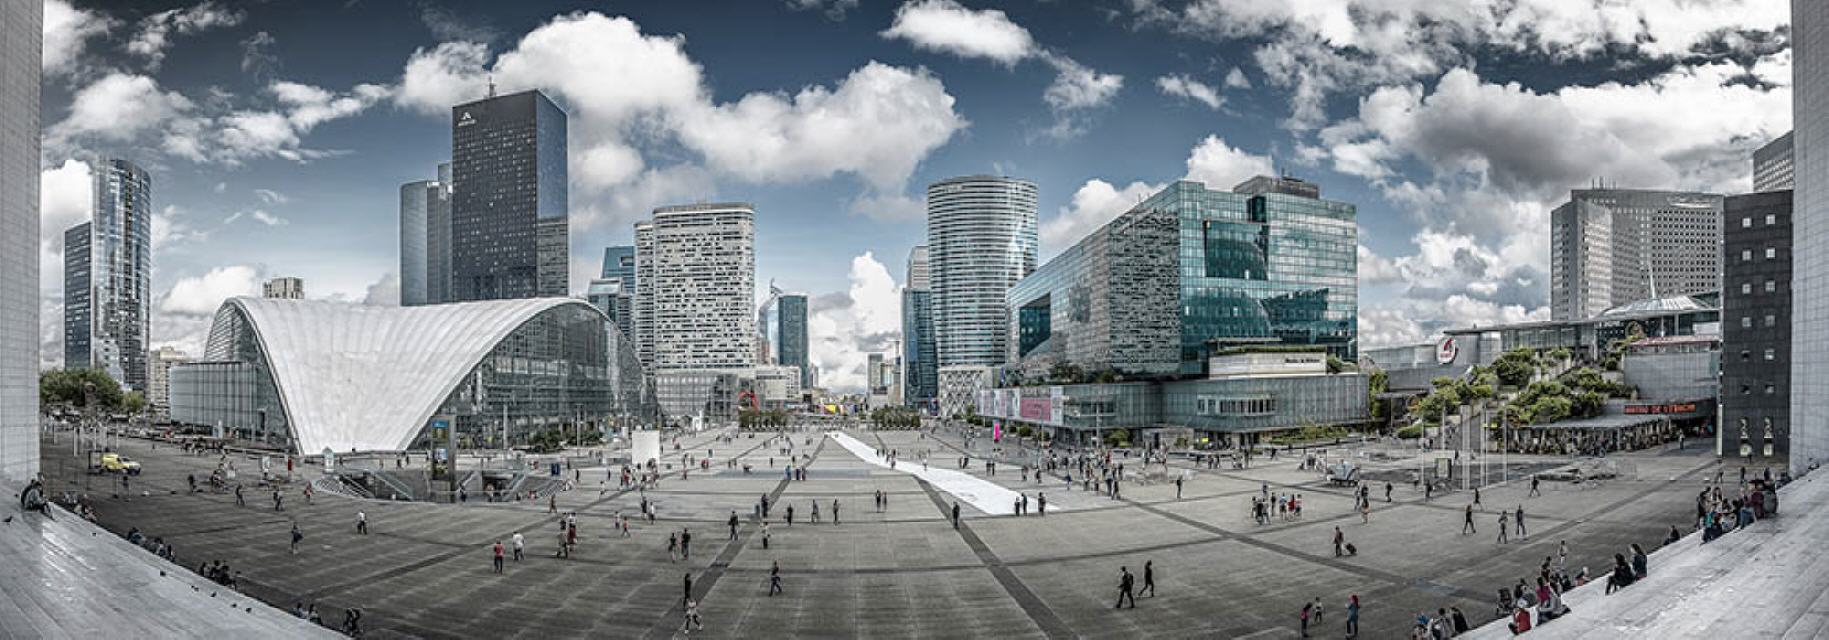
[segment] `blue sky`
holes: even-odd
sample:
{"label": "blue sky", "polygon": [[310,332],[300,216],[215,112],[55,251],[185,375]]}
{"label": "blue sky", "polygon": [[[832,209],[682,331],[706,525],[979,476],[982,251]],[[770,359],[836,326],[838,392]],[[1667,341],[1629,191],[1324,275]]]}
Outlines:
{"label": "blue sky", "polygon": [[886,348],[896,331],[895,289],[909,248],[925,238],[919,195],[927,182],[964,173],[1003,173],[1037,181],[1046,257],[1165,182],[1190,176],[1222,186],[1274,166],[1360,207],[1361,332],[1366,345],[1421,340],[1445,326],[1547,317],[1547,212],[1571,189],[1601,178],[1624,186],[1745,191],[1750,150],[1789,129],[1788,8],[1783,0],[1466,2],[1190,0],[1011,1],[752,0],[741,2],[99,2],[52,0],[46,3],[44,252],[47,359],[59,356],[61,230],[87,216],[86,161],[115,155],[147,166],[156,184],[154,341],[196,350],[215,305],[273,275],[303,276],[311,296],[390,303],[397,261],[397,187],[430,176],[449,153],[448,106],[480,96],[490,78],[504,90],[543,88],[571,112],[573,289],[582,290],[607,244],[628,243],[631,223],[657,204],[717,199],[753,201],[758,209],[758,282],[814,294],[813,357],[836,387],[861,381],[862,352]]}

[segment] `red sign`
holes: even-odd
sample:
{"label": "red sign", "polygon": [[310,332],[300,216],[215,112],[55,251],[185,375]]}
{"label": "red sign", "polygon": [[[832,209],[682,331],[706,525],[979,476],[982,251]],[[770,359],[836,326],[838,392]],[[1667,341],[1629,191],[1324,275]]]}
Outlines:
{"label": "red sign", "polygon": [[1635,415],[1658,414],[1675,414],[1692,413],[1698,410],[1697,403],[1689,402],[1687,403],[1651,404],[1627,405],[1624,409],[1624,414]]}
{"label": "red sign", "polygon": [[1051,398],[1046,396],[1039,396],[1035,397],[1023,397],[1020,402],[1020,416],[1023,420],[1033,422],[1049,422],[1051,414]]}

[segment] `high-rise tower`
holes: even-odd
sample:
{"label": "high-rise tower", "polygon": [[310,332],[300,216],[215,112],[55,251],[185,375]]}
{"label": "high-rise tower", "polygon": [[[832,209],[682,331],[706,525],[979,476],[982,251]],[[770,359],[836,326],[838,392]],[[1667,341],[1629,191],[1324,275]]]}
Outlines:
{"label": "high-rise tower", "polygon": [[1003,364],[1007,349],[1005,295],[1009,288],[1035,269],[1037,262],[1037,185],[1026,180],[996,176],[967,176],[940,181],[927,188],[928,241],[933,287],[933,315],[939,366]]}
{"label": "high-rise tower", "polygon": [[569,292],[569,248],[566,113],[539,91],[528,91],[457,105],[452,111],[451,300],[456,301],[566,296]]}

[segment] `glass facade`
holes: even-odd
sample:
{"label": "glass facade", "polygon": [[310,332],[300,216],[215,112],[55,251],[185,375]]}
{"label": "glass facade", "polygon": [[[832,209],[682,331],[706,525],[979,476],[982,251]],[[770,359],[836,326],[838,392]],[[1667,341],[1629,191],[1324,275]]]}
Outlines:
{"label": "glass facade", "polygon": [[454,301],[566,296],[568,292],[569,262],[567,183],[566,115],[555,103],[536,90],[477,101],[453,107],[452,143],[454,187],[451,218],[451,287]]}
{"label": "glass facade", "polygon": [[125,160],[113,159],[100,164],[93,177],[93,221],[66,231],[66,290],[80,292],[66,301],[66,334],[66,367],[101,369],[120,382],[125,390],[148,391],[148,350],[152,211],[150,178],[143,169]]}
{"label": "glass facade", "polygon": [[1073,441],[1089,441],[1095,433],[1122,427],[1133,431],[1133,441],[1139,441],[1135,432],[1140,429],[1187,428],[1211,434],[1247,434],[1297,429],[1307,426],[1355,425],[1370,420],[1368,377],[1356,374],[1337,374],[1126,383],[1063,385],[1062,430]]}
{"label": "glass facade", "polygon": [[993,176],[968,176],[933,183],[927,190],[928,240],[937,351],[940,366],[1001,364],[1006,360],[1009,314],[1004,302],[1007,290],[1034,270],[1038,259],[1036,185],[1025,180]]}
{"label": "glass facade", "polygon": [[933,332],[932,301],[931,292],[923,289],[905,288],[902,294],[902,307],[904,387],[904,402],[910,406],[928,408],[937,397],[939,391],[937,355]]}
{"label": "glass facade", "polygon": [[436,193],[439,186],[435,181],[417,181],[401,185],[399,192],[399,212],[400,304],[409,306],[427,303],[427,293],[428,195]]}
{"label": "glass facade", "polygon": [[1167,187],[1088,236],[1011,289],[1006,300],[1013,317],[1010,332],[1016,359],[1047,343],[1048,353],[1087,371],[1114,370],[1123,374],[1203,374],[1208,356],[1219,346],[1256,343],[1320,345],[1343,359],[1353,360],[1356,352],[1357,272],[1355,206],[1272,190],[1250,193],[1213,191],[1196,182],[1181,181]]}
{"label": "glass facade", "polygon": [[776,362],[781,365],[797,367],[800,371],[800,388],[812,387],[808,353],[807,296],[803,294],[784,294],[777,299],[774,308],[776,319],[774,350]]}

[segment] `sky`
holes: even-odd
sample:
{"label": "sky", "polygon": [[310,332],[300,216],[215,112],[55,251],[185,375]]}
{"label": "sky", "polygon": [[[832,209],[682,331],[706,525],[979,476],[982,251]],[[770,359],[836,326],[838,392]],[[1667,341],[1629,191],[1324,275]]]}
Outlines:
{"label": "sky", "polygon": [[266,277],[304,277],[308,297],[368,304],[398,303],[398,189],[450,159],[449,106],[498,92],[541,89],[568,110],[572,289],[580,293],[600,268],[603,246],[631,243],[632,225],[658,205],[717,200],[749,201],[757,207],[757,282],[811,295],[811,357],[827,387],[860,388],[866,353],[895,345],[906,255],[925,240],[924,185],[952,176],[990,172],[1036,181],[1044,261],[1171,180],[1194,179],[1222,189],[1257,173],[1298,175],[1358,209],[1361,347],[1426,341],[1442,328],[1548,318],[1548,210],[1589,184],[1738,193],[1750,190],[1750,151],[1790,130],[1789,4],[1784,0],[1011,0],[786,0],[613,2],[45,1],[41,247],[44,366],[59,366],[62,353],[62,231],[90,215],[89,167],[102,158],[125,157],[150,171],[154,186],[153,343],[199,353],[213,312],[230,295],[256,295]]}

